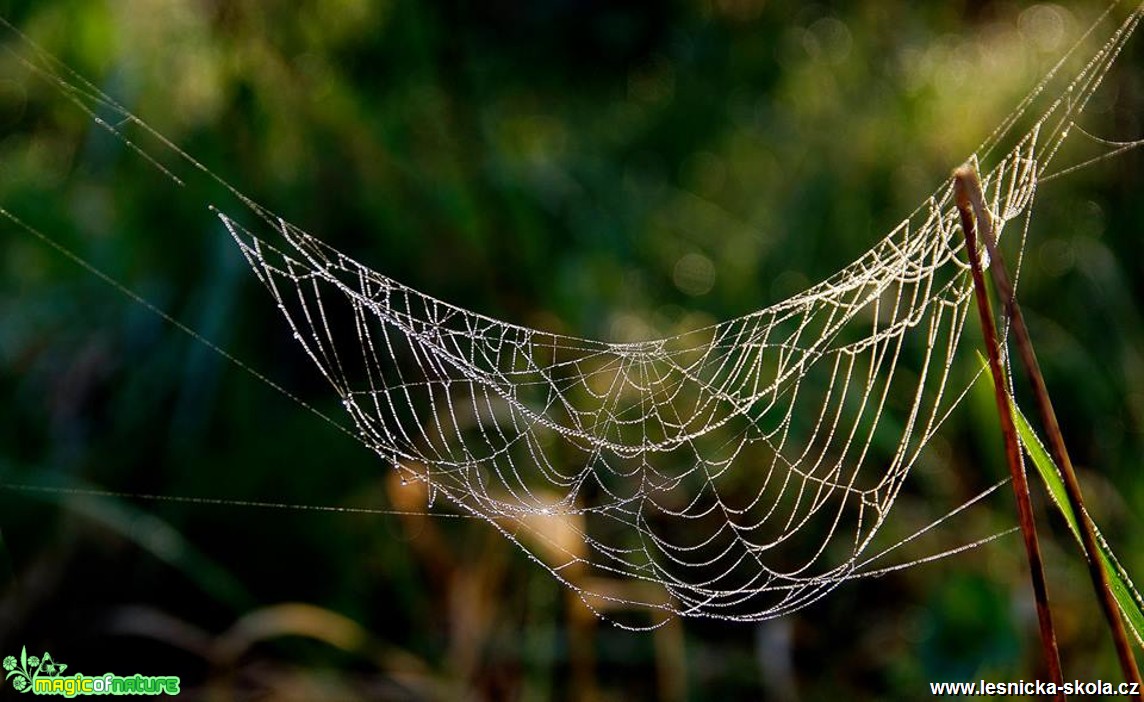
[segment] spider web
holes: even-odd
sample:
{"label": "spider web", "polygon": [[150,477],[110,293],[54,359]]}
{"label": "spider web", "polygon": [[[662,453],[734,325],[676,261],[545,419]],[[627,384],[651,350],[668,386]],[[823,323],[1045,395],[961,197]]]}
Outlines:
{"label": "spider web", "polygon": [[[752,314],[674,337],[634,343],[610,343],[556,334],[498,321],[418,292],[354,260],[284,220],[275,220],[284,246],[271,246],[223,213],[219,215],[292,328],[295,338],[339,394],[363,442],[410,480],[422,481],[456,505],[493,523],[572,587],[580,587],[584,569],[652,583],[669,596],[640,602],[677,613],[757,619],[782,615],[816,600],[841,582],[878,566],[886,552],[870,548],[925,444],[963,393],[947,393],[953,359],[961,353],[972,288],[950,190],[946,187],[856,262],[807,291]],[[1038,181],[1132,26],[1103,50],[983,177],[999,234],[1013,220],[1026,221]]]}
{"label": "spider web", "polygon": [[[766,309],[683,335],[638,343],[610,343],[549,333],[491,319],[418,292],[352,259],[285,221],[277,222],[285,247],[268,245],[227,215],[219,214],[292,328],[295,338],[340,396],[361,440],[408,480],[422,481],[463,509],[486,519],[530,551],[542,550],[542,564],[575,588],[587,570],[654,583],[668,595],[639,603],[685,614],[759,618],[777,616],[807,604],[875,562],[882,554],[867,553],[921,451],[960,396],[946,397],[953,359],[960,351],[972,290],[948,193],[943,193],[859,260],[812,289]],[[1038,170],[1034,135],[985,177],[1002,223],[1020,215],[1031,200]],[[921,364],[902,370],[905,348],[921,352]],[[904,420],[886,418],[890,404]]]}
{"label": "spider web", "polygon": [[[273,243],[221,210],[216,212],[271,295],[301,346],[340,397],[359,440],[408,480],[423,483],[457,509],[485,519],[597,610],[616,604],[659,609],[672,614],[751,620],[780,616],[810,604],[848,580],[909,566],[888,560],[894,551],[973,505],[1002,482],[903,540],[885,544],[876,539],[920,454],[970,386],[952,375],[953,361],[965,352],[972,288],[950,184],[940,189],[863,256],[823,282],[763,310],[673,337],[630,343],[613,343],[558,334],[496,320],[419,292],[346,255],[223,184],[277,234]],[[991,166],[981,175],[999,237],[1015,229],[1022,249],[1037,186],[1141,17],[1138,7],[1084,66],[1048,98],[1047,88],[1063,69],[1067,55],[972,157]],[[124,135],[123,125],[138,126],[220,183],[220,179],[81,77],[35,64],[91,116],[172,178],[179,179]],[[1130,146],[1100,141],[1105,156]],[[109,111],[124,120],[117,125],[99,115]],[[606,584],[618,580],[638,585],[619,589]],[[922,561],[975,546],[978,541]]]}

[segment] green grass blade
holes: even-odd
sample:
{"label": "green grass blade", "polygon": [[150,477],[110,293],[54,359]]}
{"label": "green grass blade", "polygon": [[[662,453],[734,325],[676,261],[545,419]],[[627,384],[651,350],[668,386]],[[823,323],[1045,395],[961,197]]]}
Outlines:
{"label": "green grass blade", "polygon": [[[190,543],[174,526],[152,513],[140,509],[127,500],[111,494],[79,494],[89,488],[72,477],[48,471],[28,472],[24,478],[14,471],[10,478],[12,482],[43,489],[26,493],[29,497],[53,504],[82,516],[125,538],[185,575],[207,594],[239,611],[246,611],[253,601],[245,587],[220,565]],[[9,477],[6,464],[0,459],[0,482],[5,482]]]}
{"label": "green grass blade", "polygon": [[[1065,485],[1056,465],[1016,403],[1011,399],[1018,435],[1043,482],[1054,504],[1063,517],[1079,544],[1081,540],[1079,523],[1067,497]],[[1106,540],[1094,524],[1094,528],[1099,546],[1101,564],[1107,575],[1113,595],[1139,645],[1144,646],[1144,602],[1125,570],[1116,558]]]}
{"label": "green grass blade", "polygon": [[1065,485],[1056,465],[1025,416],[1011,397],[1010,402],[1013,409],[1016,427],[1021,442],[1036,468],[1053,502],[1062,515],[1076,540],[1081,543],[1080,527],[1073,509],[1068,499]]}

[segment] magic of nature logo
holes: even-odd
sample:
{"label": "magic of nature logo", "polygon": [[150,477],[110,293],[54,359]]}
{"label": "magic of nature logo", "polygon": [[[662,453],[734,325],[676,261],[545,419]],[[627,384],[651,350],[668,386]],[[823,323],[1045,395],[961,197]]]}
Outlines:
{"label": "magic of nature logo", "polygon": [[55,661],[47,651],[40,656],[28,655],[24,646],[18,656],[8,656],[3,659],[5,678],[15,691],[40,695],[56,695],[69,698],[91,695],[177,695],[180,690],[180,678],[176,676],[147,676],[138,674],[125,676],[109,673],[99,676],[91,676],[80,673],[64,674],[69,669],[66,664]]}

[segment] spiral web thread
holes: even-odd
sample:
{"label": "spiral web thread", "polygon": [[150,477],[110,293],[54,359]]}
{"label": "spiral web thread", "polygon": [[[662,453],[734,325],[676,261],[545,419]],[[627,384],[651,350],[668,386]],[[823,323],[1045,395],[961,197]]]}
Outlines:
{"label": "spiral web thread", "polygon": [[[285,246],[269,246],[224,213],[219,215],[290,324],[296,339],[339,394],[363,442],[410,480],[423,481],[451,502],[493,523],[572,587],[579,587],[586,570],[653,583],[665,596],[640,603],[680,613],[755,619],[777,616],[810,603],[843,581],[878,568],[889,549],[870,550],[913,464],[961,393],[947,393],[953,359],[960,352],[972,292],[949,188],[940,191],[865,255],[829,279],[770,308],[679,336],[637,343],[609,343],[544,332],[491,319],[423,294],[368,268],[280,218],[275,222]],[[983,178],[1000,231],[1027,213],[1041,175],[1120,46],[1114,40]]]}
{"label": "spiral web thread", "polygon": [[[810,604],[851,578],[875,575],[970,548],[994,536],[906,564],[888,561],[893,552],[981,500],[998,484],[903,540],[880,545],[876,538],[918,457],[972,382],[952,377],[953,360],[966,351],[963,335],[973,293],[950,186],[943,187],[857,261],[801,294],[745,316],[673,337],[634,343],[611,343],[556,334],[495,320],[418,292],[352,259],[253,202],[82,78],[41,56],[31,67],[52,80],[99,123],[179,183],[179,179],[124,134],[124,126],[138,127],[231,191],[279,236],[274,245],[219,209],[217,213],[289,324],[297,341],[336,391],[353,421],[355,436],[409,481],[421,481],[459,510],[487,520],[596,610],[635,605],[676,614],[748,620],[776,617]],[[1036,186],[1141,17],[1137,7],[1053,100],[1046,90],[1070,57],[1066,56],[973,156],[994,165],[981,175],[999,235],[1015,227],[1023,248]],[[1128,145],[1100,142],[1106,156]],[[1017,123],[1031,118],[1031,127],[1014,138]]]}

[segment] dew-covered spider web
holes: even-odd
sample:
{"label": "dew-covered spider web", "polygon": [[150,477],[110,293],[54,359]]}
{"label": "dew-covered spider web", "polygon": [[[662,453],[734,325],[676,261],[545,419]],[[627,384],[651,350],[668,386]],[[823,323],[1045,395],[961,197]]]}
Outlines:
{"label": "dew-covered spider web", "polygon": [[[878,540],[912,468],[973,381],[953,373],[954,361],[973,351],[965,334],[973,290],[951,187],[946,185],[856,261],[800,294],[750,314],[676,336],[631,343],[611,343],[528,328],[479,314],[403,285],[231,190],[258,218],[216,210],[304,350],[343,402],[355,436],[407,481],[424,483],[442,506],[485,519],[595,608],[633,604],[674,614],[750,620],[780,616],[808,605],[850,579],[882,573],[971,547],[991,537],[907,563],[895,558],[900,548],[975,504],[997,485],[904,539]],[[1079,71],[1064,76],[1068,55],[975,153],[999,237],[1021,253],[1038,184],[1069,167],[1054,162],[1085,107],[1141,18],[1138,7]],[[142,150],[127,129],[142,129],[202,171],[214,175],[91,84],[40,57],[32,64],[100,122],[173,178],[174,174]],[[1137,145],[1089,139],[1098,159]],[[618,589],[605,584],[617,581],[637,585]]]}

